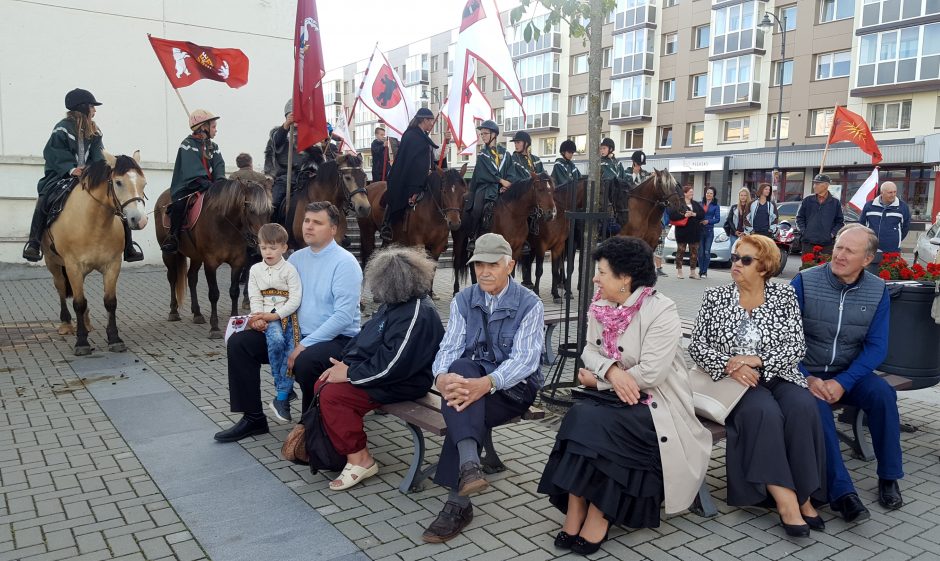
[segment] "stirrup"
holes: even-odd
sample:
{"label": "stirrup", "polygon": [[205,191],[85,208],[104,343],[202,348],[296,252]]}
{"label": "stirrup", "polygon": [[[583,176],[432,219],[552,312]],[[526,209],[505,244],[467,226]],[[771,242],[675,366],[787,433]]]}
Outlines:
{"label": "stirrup", "polygon": [[165,253],[172,254],[177,252],[179,243],[177,237],[173,235],[169,235],[160,246],[161,251]]}
{"label": "stirrup", "polygon": [[30,262],[37,262],[43,259],[43,255],[41,245],[32,241],[28,241],[23,250],[23,258]]}
{"label": "stirrup", "polygon": [[124,261],[129,262],[138,262],[144,260],[144,255],[138,243],[131,241],[130,245],[125,247],[124,252]]}
{"label": "stirrup", "polygon": [[393,233],[391,225],[387,224],[383,224],[380,230],[380,238],[384,241],[391,242],[393,238]]}

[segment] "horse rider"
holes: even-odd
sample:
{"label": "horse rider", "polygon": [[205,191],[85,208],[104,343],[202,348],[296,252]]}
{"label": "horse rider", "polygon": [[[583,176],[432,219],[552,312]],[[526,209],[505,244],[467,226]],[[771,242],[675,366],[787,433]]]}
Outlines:
{"label": "horse rider", "polygon": [[638,185],[649,176],[652,174],[641,167],[646,164],[646,156],[644,152],[640,150],[636,150],[631,156],[632,164],[630,170],[626,172],[626,179],[632,182],[634,186]]}
{"label": "horse rider", "polygon": [[[45,173],[37,184],[38,196],[31,223],[28,241],[23,250],[23,258],[34,263],[42,259],[41,240],[46,227],[48,196],[59,189],[71,189],[88,165],[105,159],[103,153],[102,131],[94,121],[97,106],[101,105],[89,91],[82,89],[74,89],[65,94],[66,117],[56,124],[44,149]],[[125,239],[124,260],[130,262],[142,261],[143,254],[133,241],[128,223],[124,220]]]}
{"label": "horse rider", "polygon": [[469,190],[468,200],[472,232],[469,240],[471,252],[476,238],[489,230],[493,211],[499,193],[504,192],[511,186],[511,182],[503,177],[503,170],[508,166],[508,158],[505,148],[497,143],[499,128],[493,120],[485,120],[477,128],[480,140],[483,144],[477,156]]}
{"label": "horse rider", "polygon": [[600,162],[601,166],[602,182],[614,179],[621,180],[625,179],[626,173],[621,163],[614,157],[615,145],[614,141],[610,138],[604,138],[601,142],[599,149]]}
{"label": "horse rider", "polygon": [[190,116],[189,120],[191,132],[182,142],[178,150],[170,187],[171,202],[166,209],[170,219],[169,234],[160,248],[163,252],[172,254],[178,250],[179,236],[184,220],[189,198],[195,193],[205,191],[216,181],[225,178],[225,164],[218,145],[212,141],[217,132],[217,121],[219,117],[203,109],[196,109]]}
{"label": "horse rider", "polygon": [[274,216],[273,222],[284,223],[283,217],[286,213],[281,213],[280,207],[286,197],[289,152],[291,144],[289,133],[293,138],[293,157],[291,162],[292,174],[292,188],[296,185],[298,172],[308,164],[308,157],[305,151],[298,150],[296,128],[291,129],[294,123],[293,108],[293,100],[289,99],[285,105],[284,110],[285,119],[282,125],[273,129],[270,136],[270,141],[273,154],[273,169],[275,179],[272,188],[272,201]]}
{"label": "horse rider", "polygon": [[425,187],[427,177],[436,163],[433,157],[433,151],[438,147],[429,136],[434,124],[434,115],[429,109],[421,107],[416,113],[403,134],[392,166],[387,177],[386,207],[384,219],[380,232],[382,239],[391,242],[393,225],[400,220],[404,211],[407,207],[415,204],[417,196]]}
{"label": "horse rider", "polygon": [[564,140],[561,145],[559,152],[561,156],[555,160],[551,175],[551,179],[556,186],[561,186],[570,183],[579,181],[583,176],[572,160],[573,156],[577,150],[575,143],[571,140]]}
{"label": "horse rider", "polygon": [[512,139],[514,146],[514,151],[509,157],[506,166],[503,171],[503,178],[509,180],[511,184],[524,180],[530,179],[532,173],[539,174],[544,173],[544,169],[543,165],[538,157],[531,154],[531,137],[526,131],[517,131]]}

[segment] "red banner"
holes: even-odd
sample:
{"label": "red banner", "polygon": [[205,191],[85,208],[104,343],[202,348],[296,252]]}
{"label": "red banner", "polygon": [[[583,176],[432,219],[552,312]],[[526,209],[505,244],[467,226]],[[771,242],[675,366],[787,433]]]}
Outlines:
{"label": "red banner", "polygon": [[835,111],[828,140],[828,145],[840,141],[849,141],[857,145],[864,152],[870,155],[872,159],[872,165],[876,165],[882,161],[882,155],[865,120],[859,115],[840,106]]}
{"label": "red banner", "polygon": [[321,44],[320,30],[316,4],[316,0],[298,0],[295,30],[295,61],[293,99],[293,112],[297,130],[297,150],[303,150],[328,137],[324,98],[322,90],[322,79],[325,74]]}
{"label": "red banner", "polygon": [[238,88],[247,84],[248,79],[249,59],[240,49],[225,49],[200,46],[190,42],[161,39],[147,35],[153,49],[170,82],[174,88],[186,87],[201,79],[207,79],[223,82],[232,88]]}

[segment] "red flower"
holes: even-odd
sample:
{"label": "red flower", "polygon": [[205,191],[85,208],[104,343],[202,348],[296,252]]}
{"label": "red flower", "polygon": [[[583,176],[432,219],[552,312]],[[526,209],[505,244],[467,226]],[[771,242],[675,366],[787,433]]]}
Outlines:
{"label": "red flower", "polygon": [[915,274],[919,273],[923,274],[925,271],[923,267],[920,264],[916,263],[912,266],[912,270]]}
{"label": "red flower", "polygon": [[824,249],[823,246],[815,245],[814,245],[812,249],[814,253],[818,253],[822,251]]}
{"label": "red flower", "polygon": [[907,268],[905,268],[900,270],[900,278],[904,280],[909,280],[913,278],[913,274],[911,270]]}
{"label": "red flower", "polygon": [[886,270],[882,270],[880,271],[879,272],[879,277],[885,280],[891,280],[891,273]]}
{"label": "red flower", "polygon": [[814,262],[816,258],[815,254],[809,253],[802,255],[801,259],[803,263],[807,263]]}
{"label": "red flower", "polygon": [[898,252],[887,252],[883,254],[884,259],[893,259],[900,258],[901,254]]}

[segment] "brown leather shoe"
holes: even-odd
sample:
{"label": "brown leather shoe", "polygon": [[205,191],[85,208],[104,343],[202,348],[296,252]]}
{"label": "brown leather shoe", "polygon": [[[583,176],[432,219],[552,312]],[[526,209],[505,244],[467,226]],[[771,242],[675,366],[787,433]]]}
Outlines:
{"label": "brown leather shoe", "polygon": [[458,495],[464,497],[483,491],[488,488],[488,483],[486,480],[480,464],[472,462],[467,462],[461,466],[459,478]]}
{"label": "brown leather shoe", "polygon": [[443,543],[457,536],[473,519],[473,507],[469,503],[466,508],[461,508],[458,504],[451,502],[446,502],[441,512],[422,535],[422,539],[428,543]]}

